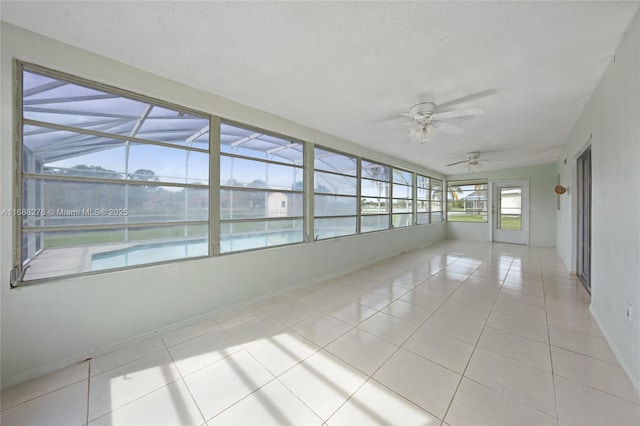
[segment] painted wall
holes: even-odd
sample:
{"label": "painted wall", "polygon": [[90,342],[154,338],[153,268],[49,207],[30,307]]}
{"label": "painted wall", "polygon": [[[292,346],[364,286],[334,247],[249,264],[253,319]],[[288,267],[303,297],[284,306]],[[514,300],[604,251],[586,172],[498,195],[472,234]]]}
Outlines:
{"label": "painted wall", "polygon": [[[462,174],[447,176],[449,181],[473,179],[488,179],[491,198],[491,182],[518,179],[527,179],[529,183],[529,214],[530,222],[529,245],[536,246],[554,247],[556,243],[556,196],[553,190],[557,181],[557,177],[555,165],[548,165],[492,171]],[[489,223],[471,223],[447,222],[446,227],[447,238],[456,239],[463,239],[477,241],[491,241],[491,227]]]}
{"label": "painted wall", "polygon": [[[564,184],[568,185],[570,197],[563,197],[557,217],[557,248],[565,263],[574,271],[576,254],[575,240],[576,230],[576,160],[588,145],[592,147],[592,290],[591,311],[621,363],[640,392],[640,223],[639,219],[640,203],[640,166],[640,15],[637,15],[583,112],[556,167]],[[632,313],[629,319],[626,313],[628,304],[632,304]]]}
{"label": "painted wall", "polygon": [[[8,275],[12,265],[12,223],[10,217],[0,217],[1,370],[3,387],[42,374],[146,336],[158,330],[235,305],[282,291],[288,287],[312,283],[445,238],[444,223],[421,226],[206,259],[180,262],[81,278],[67,279],[15,289],[9,289]],[[12,59],[17,58],[227,118],[362,156],[399,167],[441,178],[439,174],[375,152],[274,116],[104,58],[2,23],[1,32],[1,60],[0,207],[11,208],[14,181],[13,140]]]}

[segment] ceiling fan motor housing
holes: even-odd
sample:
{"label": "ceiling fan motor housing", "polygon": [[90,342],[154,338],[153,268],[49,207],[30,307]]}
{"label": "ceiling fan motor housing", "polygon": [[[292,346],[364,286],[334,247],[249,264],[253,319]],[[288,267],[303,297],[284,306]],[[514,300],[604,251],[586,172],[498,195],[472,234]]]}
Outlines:
{"label": "ceiling fan motor housing", "polygon": [[410,108],[410,114],[414,115],[418,115],[428,117],[434,113],[436,106],[433,102],[424,102],[415,105]]}

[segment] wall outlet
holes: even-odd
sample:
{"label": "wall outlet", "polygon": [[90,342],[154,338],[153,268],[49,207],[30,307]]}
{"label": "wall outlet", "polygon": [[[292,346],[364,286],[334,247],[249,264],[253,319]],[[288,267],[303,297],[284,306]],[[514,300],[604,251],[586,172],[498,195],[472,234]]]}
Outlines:
{"label": "wall outlet", "polygon": [[626,314],[628,322],[631,322],[632,309],[632,305],[629,303],[627,307]]}

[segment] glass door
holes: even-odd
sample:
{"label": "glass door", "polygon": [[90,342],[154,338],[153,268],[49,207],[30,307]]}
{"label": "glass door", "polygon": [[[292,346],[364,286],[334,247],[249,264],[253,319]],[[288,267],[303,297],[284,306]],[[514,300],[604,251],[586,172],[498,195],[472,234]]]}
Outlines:
{"label": "glass door", "polygon": [[528,181],[524,180],[512,181],[494,182],[492,190],[493,194],[492,212],[493,232],[493,241],[498,242],[521,244],[528,244]]}

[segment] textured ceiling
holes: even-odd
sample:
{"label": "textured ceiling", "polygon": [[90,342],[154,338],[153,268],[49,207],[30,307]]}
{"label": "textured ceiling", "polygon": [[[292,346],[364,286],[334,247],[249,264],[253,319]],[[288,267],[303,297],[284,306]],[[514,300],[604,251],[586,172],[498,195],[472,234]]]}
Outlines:
{"label": "textured ceiling", "polygon": [[[484,156],[507,161],[486,164],[486,170],[551,163],[555,161],[639,6],[639,2],[160,2],[94,1],[83,2],[33,1],[23,2],[1,1],[0,14],[2,20],[58,40],[280,116],[367,147],[448,174],[466,171],[464,165],[449,167],[444,165],[464,159],[465,152],[482,151]],[[420,101],[435,101],[441,111],[480,106],[484,115],[447,120],[467,130],[460,137],[439,133],[424,145],[408,139],[401,114]]]}

